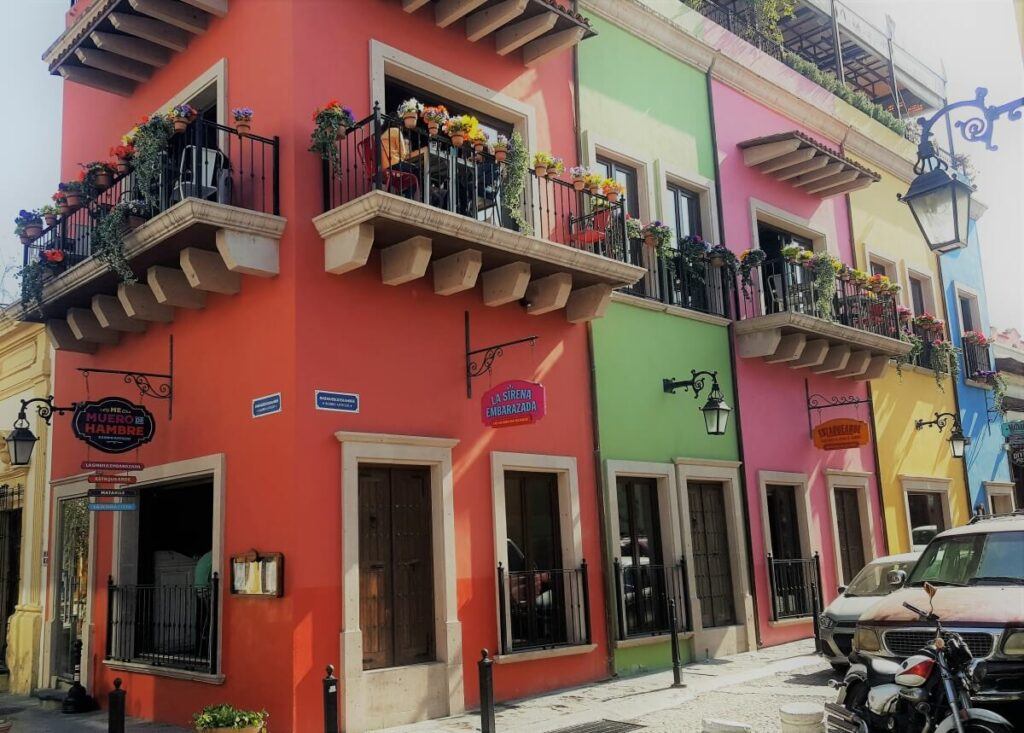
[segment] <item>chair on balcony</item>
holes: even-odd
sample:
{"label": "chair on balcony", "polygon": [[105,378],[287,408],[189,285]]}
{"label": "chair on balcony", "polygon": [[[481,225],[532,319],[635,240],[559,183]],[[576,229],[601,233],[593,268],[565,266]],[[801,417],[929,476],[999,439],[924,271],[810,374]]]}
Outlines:
{"label": "chair on balcony", "polygon": [[[183,150],[179,165],[178,178],[172,194],[172,202],[177,202],[189,197],[193,197],[225,203],[230,203],[230,172],[227,165],[227,159],[220,150],[208,148],[197,148],[193,145],[187,145]],[[195,169],[197,163],[200,169],[197,173]]]}
{"label": "chair on balcony", "polygon": [[594,246],[606,242],[609,227],[612,221],[612,211],[606,208],[596,209],[589,214],[585,214],[578,217],[570,217],[568,222],[569,230],[569,244],[574,247],[585,248],[592,251],[598,247]]}
{"label": "chair on balcony", "polygon": [[[381,181],[384,191],[419,199],[419,177],[413,172],[396,168],[399,165],[415,165],[403,159],[404,146],[400,131],[396,128],[390,128],[381,135]],[[372,190],[375,184],[377,170],[375,140],[370,136],[358,142],[357,153],[363,168],[367,189]]]}

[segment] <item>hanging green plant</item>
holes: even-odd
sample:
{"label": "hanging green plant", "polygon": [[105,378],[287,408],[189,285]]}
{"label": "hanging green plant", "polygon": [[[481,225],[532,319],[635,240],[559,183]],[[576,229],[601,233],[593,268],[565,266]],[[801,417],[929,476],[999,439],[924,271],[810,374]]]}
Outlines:
{"label": "hanging green plant", "polygon": [[116,274],[126,283],[136,283],[136,277],[124,254],[123,245],[124,239],[131,230],[128,217],[143,216],[146,209],[145,203],[140,201],[118,203],[101,217],[93,228],[91,244],[92,254]]}
{"label": "hanging green plant", "polygon": [[172,122],[164,115],[154,115],[137,127],[129,137],[131,144],[134,148],[133,163],[137,193],[149,207],[155,208],[158,204],[157,197],[158,185],[164,164],[164,158],[174,131]]}
{"label": "hanging green plant", "polygon": [[744,294],[749,296],[752,285],[752,275],[754,270],[762,265],[766,259],[766,255],[764,251],[758,248],[743,250],[738,259],[738,269]]}
{"label": "hanging green plant", "polygon": [[903,368],[908,364],[916,362],[923,350],[924,342],[918,335],[908,330],[902,330],[900,333],[900,340],[911,344],[911,349],[909,353],[894,359],[898,378],[902,381],[903,373]]}
{"label": "hanging green plant", "polygon": [[509,141],[506,159],[501,171],[502,179],[501,197],[503,209],[515,224],[520,232],[528,235],[532,234],[532,228],[523,215],[523,198],[524,186],[529,158],[523,139],[518,131],[514,131]]}
{"label": "hanging green plant", "polygon": [[956,348],[951,342],[940,336],[932,342],[930,354],[930,366],[934,374],[936,383],[940,391],[944,391],[943,378],[948,373],[955,384],[959,374],[959,359],[960,349]]}
{"label": "hanging green plant", "polygon": [[313,114],[314,128],[311,134],[311,143],[309,151],[319,154],[323,160],[328,161],[333,174],[340,177],[341,165],[339,146],[339,141],[345,138],[347,132],[355,122],[352,110],[348,107],[341,105],[338,100],[332,99],[323,107],[317,109]]}
{"label": "hanging green plant", "polygon": [[45,264],[39,260],[32,260],[23,266],[18,273],[21,287],[21,301],[24,307],[33,307],[42,314],[42,297],[43,287],[48,270]]}
{"label": "hanging green plant", "polygon": [[834,321],[834,302],[836,291],[836,270],[834,264],[834,258],[826,252],[820,252],[813,255],[812,262],[812,270],[814,278],[814,291],[816,316],[829,321]]}
{"label": "hanging green plant", "polygon": [[1007,384],[1004,378],[998,373],[992,373],[988,380],[993,388],[993,409],[1003,417],[1006,413],[1005,400],[1007,393]]}

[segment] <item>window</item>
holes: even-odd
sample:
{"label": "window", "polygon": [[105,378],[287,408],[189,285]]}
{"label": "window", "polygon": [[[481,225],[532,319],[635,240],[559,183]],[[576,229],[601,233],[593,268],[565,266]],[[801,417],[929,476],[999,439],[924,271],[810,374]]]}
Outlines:
{"label": "window", "polygon": [[767,509],[771,538],[771,550],[776,559],[797,559],[802,557],[802,552],[796,500],[796,487],[791,485],[767,485],[766,490]]}
{"label": "window", "polygon": [[911,300],[913,311],[915,315],[921,315],[929,311],[930,301],[929,292],[930,284],[923,278],[914,275],[910,275],[909,280]]}
{"label": "window", "polygon": [[765,254],[766,262],[761,268],[762,291],[765,295],[765,312],[768,314],[791,310],[814,313],[814,300],[810,285],[811,279],[810,271],[798,266],[788,266],[782,262],[782,248],[790,245],[795,244],[809,251],[813,251],[813,243],[811,239],[784,230],[762,222],[757,222],[758,244]]}
{"label": "window", "polygon": [[673,201],[673,220],[669,223],[673,228],[677,238],[694,235],[703,236],[700,212],[700,200],[698,195],[690,191],[670,183],[668,189]]}
{"label": "window", "polygon": [[1014,531],[959,535],[944,538],[928,545],[907,581],[909,585],[918,586],[927,581],[937,584],[966,585],[1003,585],[1024,583],[1024,532]]}
{"label": "window", "polygon": [[958,298],[959,310],[961,318],[961,332],[978,331],[981,327],[977,299],[972,295],[962,293],[958,293]]}
{"label": "window", "polygon": [[658,508],[658,484],[655,478],[617,477],[617,487],[621,577],[620,588],[625,616],[625,630],[627,635],[668,632],[667,603],[671,585],[676,579],[671,569],[662,564],[661,535]]}
{"label": "window", "polygon": [[875,261],[870,262],[870,273],[873,275],[888,276],[888,271],[885,265]]}
{"label": "window", "polygon": [[627,214],[631,217],[639,219],[640,215],[638,178],[636,169],[598,155],[596,163],[596,167],[599,173],[620,183],[625,188],[624,200]]}
{"label": "window", "polygon": [[834,494],[835,518],[841,566],[841,578],[844,584],[848,583],[864,566],[866,562],[862,529],[862,522],[858,489],[851,487],[835,487]]}
{"label": "window", "polygon": [[[392,77],[387,77],[385,81],[385,95],[383,112],[390,115],[394,115],[399,104],[406,99],[415,98],[425,106],[444,105],[451,115],[469,114],[477,118],[481,126],[488,134],[490,140],[494,141],[498,134],[510,138],[513,131],[513,125],[508,122],[482,113],[464,104],[460,104],[442,96],[404,83]],[[417,124],[426,131],[426,126],[420,119]]]}
{"label": "window", "polygon": [[777,621],[790,618],[800,618],[812,615],[815,606],[813,591],[816,585],[820,597],[820,583],[817,578],[817,559],[804,558],[801,524],[797,500],[798,486],[789,484],[767,484],[764,489],[766,516],[770,537],[769,580],[771,588],[772,620]]}
{"label": "window", "polygon": [[943,505],[943,492],[907,492],[907,499],[912,549],[916,551],[923,548],[937,534],[946,529],[945,515]]}

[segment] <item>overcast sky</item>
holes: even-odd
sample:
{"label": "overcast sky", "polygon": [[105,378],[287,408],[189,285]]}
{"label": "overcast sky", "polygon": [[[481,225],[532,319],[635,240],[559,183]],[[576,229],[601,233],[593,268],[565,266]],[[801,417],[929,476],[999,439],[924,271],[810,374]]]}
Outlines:
{"label": "overcast sky", "polygon": [[[0,216],[11,224],[0,230],[0,254],[8,272],[0,286],[15,297],[19,289],[10,269],[21,262],[23,248],[12,233],[14,216],[20,208],[35,208],[47,202],[57,183],[60,139],[60,79],[49,75],[39,56],[61,31],[68,0],[0,0],[0,18],[9,38],[0,47],[0,93],[6,102],[0,138]],[[896,21],[896,41],[911,53],[938,70],[944,60],[951,100],[972,98],[977,85],[989,88],[989,104],[999,104],[1024,95],[1024,71],[1011,0],[842,0],[884,30],[886,12]],[[982,144],[958,142],[957,150],[970,153],[978,170],[979,197],[990,207],[981,222],[980,232],[991,321],[995,326],[1024,328],[1024,258],[1020,255],[1024,238],[1024,120],[1009,123],[1005,118],[996,124],[994,139],[1000,150],[989,153]]]}

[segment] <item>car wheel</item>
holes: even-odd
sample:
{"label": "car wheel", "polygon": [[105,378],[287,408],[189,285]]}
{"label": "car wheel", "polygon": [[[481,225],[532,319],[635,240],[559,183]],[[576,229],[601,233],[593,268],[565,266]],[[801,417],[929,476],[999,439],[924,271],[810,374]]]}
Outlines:
{"label": "car wheel", "polygon": [[849,669],[851,665],[847,662],[834,662],[834,661],[829,663],[832,668],[837,674],[844,675]]}

